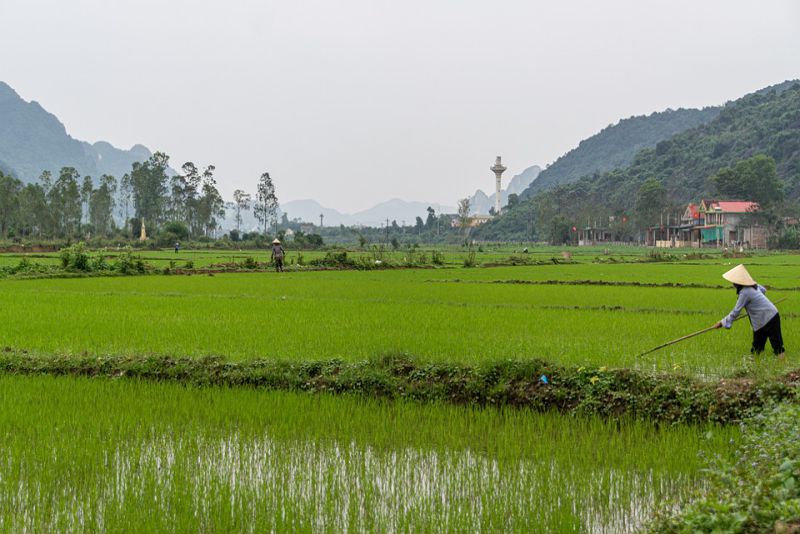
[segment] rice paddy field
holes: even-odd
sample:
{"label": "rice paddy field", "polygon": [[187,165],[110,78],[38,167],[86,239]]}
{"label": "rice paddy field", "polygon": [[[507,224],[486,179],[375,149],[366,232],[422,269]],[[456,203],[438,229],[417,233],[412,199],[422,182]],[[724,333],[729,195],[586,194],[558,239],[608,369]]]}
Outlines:
{"label": "rice paddy field", "polygon": [[477,532],[625,532],[636,528],[658,504],[685,497],[700,483],[699,450],[726,451],[735,431],[729,428],[656,428],[644,423],[568,418],[552,414],[378,402],[249,390],[189,389],[178,385],[47,377],[30,378],[0,378],[0,395],[4,408],[0,415],[0,528],[5,531],[271,532],[430,531]]}
{"label": "rice paddy field", "polygon": [[[149,354],[184,356],[219,355],[234,359],[271,358],[312,360],[336,358],[358,360],[388,353],[408,353],[424,360],[470,362],[515,358],[542,358],[556,363],[685,371],[710,376],[726,376],[740,369],[749,351],[750,333],[746,319],[729,331],[717,331],[642,357],[636,355],[661,343],[715,323],[732,308],[737,296],[719,276],[735,264],[729,259],[696,262],[658,263],[579,263],[466,269],[462,268],[266,273],[234,273],[211,276],[157,276],[24,280],[0,280],[0,323],[4,325],[1,345],[40,353]],[[787,347],[797,346],[799,339],[792,325],[800,312],[800,256],[767,256],[744,259],[759,282],[770,287],[769,296],[780,303]],[[794,364],[790,351],[786,366]]]}
{"label": "rice paddy field", "polygon": [[[736,426],[660,426],[645,421],[588,418],[520,410],[369,400],[361,398],[119,380],[0,375],[0,529],[7,531],[137,531],[198,532],[262,531],[355,532],[462,531],[489,532],[636,532],[657,508],[670,507],[703,488],[700,455],[729,455],[739,435]],[[750,372],[774,376],[797,367],[800,256],[784,254],[647,263],[629,262],[644,252],[626,248],[606,254],[596,250],[575,252],[570,263],[463,269],[463,251],[449,250],[445,266],[433,269],[228,273],[215,275],[24,279],[0,279],[0,347],[44,355],[118,355],[223,356],[230,359],[361,360],[392,353],[407,353],[423,361],[478,363],[498,360],[539,358],[561,364],[678,372],[710,379]],[[752,362],[747,356],[751,335],[748,321],[639,357],[638,353],[714,323],[731,309],[737,296],[719,276],[741,260],[778,301],[788,353],[784,362],[765,354]],[[207,265],[229,261],[223,253],[187,251],[179,259]],[[480,252],[479,263],[490,263],[515,252],[509,249]],[[151,252],[148,261],[174,261],[167,252]],[[554,248],[532,252],[545,259],[560,253]],[[0,255],[0,262],[17,263],[20,255]]]}

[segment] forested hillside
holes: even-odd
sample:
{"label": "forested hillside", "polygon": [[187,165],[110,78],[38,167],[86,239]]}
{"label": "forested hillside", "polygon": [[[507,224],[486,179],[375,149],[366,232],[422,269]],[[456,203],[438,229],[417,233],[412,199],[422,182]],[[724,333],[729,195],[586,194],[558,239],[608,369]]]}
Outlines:
{"label": "forested hillside", "polygon": [[721,107],[708,107],[703,109],[679,109],[653,113],[647,116],[637,116],[621,120],[616,124],[608,126],[598,133],[580,142],[578,146],[557,160],[540,174],[527,190],[522,193],[521,198],[528,198],[539,192],[559,185],[576,181],[584,176],[625,166],[631,163],[638,152],[645,148],[654,147],[657,143],[674,135],[713,120],[720,111]]}
{"label": "forested hillside", "polygon": [[[720,180],[712,179],[722,168],[733,167],[740,161],[760,155],[774,161],[774,171],[783,186],[783,193],[790,204],[800,199],[800,82],[749,95],[729,104],[710,122],[662,141],[653,148],[643,149],[626,168],[595,174],[541,193],[510,210],[500,218],[485,225],[475,233],[481,239],[515,239],[534,233],[540,238],[547,238],[554,233],[554,219],[560,228],[584,224],[588,220],[607,220],[610,215],[636,215],[636,202],[642,191],[642,184],[648,182],[649,188],[661,188],[664,205],[677,207],[686,202],[725,193],[719,189]],[[644,225],[654,222],[639,216],[639,224]],[[756,187],[751,194],[756,198],[762,193]],[[762,160],[754,160],[754,165],[761,164]]]}

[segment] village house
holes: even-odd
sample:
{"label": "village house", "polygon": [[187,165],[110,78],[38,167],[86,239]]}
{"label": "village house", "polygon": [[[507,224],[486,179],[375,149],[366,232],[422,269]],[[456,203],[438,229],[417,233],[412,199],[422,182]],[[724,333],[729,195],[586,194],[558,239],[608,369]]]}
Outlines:
{"label": "village house", "polygon": [[704,199],[698,204],[690,203],[684,211],[680,219],[673,224],[668,219],[667,224],[650,227],[647,234],[647,245],[659,247],[724,247],[767,248],[767,229],[754,220],[753,215],[759,211],[758,203],[750,201],[711,200]]}
{"label": "village house", "polygon": [[[604,225],[597,221],[587,220],[587,225],[584,227],[574,227],[574,231],[577,232],[577,242],[578,246],[591,246],[599,244],[612,242],[613,236],[611,231],[608,225]],[[616,217],[611,215],[608,219],[608,224],[613,223]]]}
{"label": "village house", "polygon": [[[495,217],[491,215],[476,214],[469,216],[465,227],[473,228],[477,227],[493,219]],[[450,219],[450,224],[452,228],[458,228],[462,227],[461,218],[457,215]]]}

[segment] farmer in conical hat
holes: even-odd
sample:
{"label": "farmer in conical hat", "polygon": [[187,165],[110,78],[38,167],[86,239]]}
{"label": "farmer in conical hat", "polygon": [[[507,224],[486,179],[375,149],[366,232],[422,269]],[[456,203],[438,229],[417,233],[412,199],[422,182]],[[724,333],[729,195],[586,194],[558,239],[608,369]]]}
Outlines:
{"label": "farmer in conical hat", "polygon": [[730,329],[734,320],[738,317],[742,309],[746,309],[753,329],[753,339],[751,353],[758,354],[764,350],[768,338],[775,354],[780,357],[784,357],[785,352],[782,337],[780,318],[777,308],[766,296],[766,289],[754,281],[744,266],[740,264],[722,275],[724,279],[732,283],[736,289],[738,297],[735,307],[727,316],[717,323],[716,327]]}
{"label": "farmer in conical hat", "polygon": [[285,251],[282,246],[280,240],[276,238],[272,243],[272,249],[271,256],[276,268],[276,272],[283,272],[283,267],[284,261]]}

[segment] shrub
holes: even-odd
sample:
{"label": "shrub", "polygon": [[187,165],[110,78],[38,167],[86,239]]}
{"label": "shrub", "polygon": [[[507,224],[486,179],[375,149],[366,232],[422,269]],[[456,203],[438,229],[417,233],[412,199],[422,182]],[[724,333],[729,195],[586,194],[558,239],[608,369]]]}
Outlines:
{"label": "shrub", "polygon": [[791,249],[795,250],[800,249],[800,229],[797,227],[790,227],[781,233],[778,239],[777,246],[782,249]]}
{"label": "shrub", "polygon": [[742,441],[732,459],[715,457],[709,460],[706,478],[708,486],[702,495],[673,515],[658,519],[649,530],[654,533],[734,532],[796,532],[800,522],[800,425],[796,424],[800,416],[800,407],[794,404],[780,404],[750,418],[743,426]]}
{"label": "shrub", "polygon": [[89,257],[85,249],[84,243],[80,242],[60,250],[60,256],[62,267],[66,270],[87,272],[90,271]]}
{"label": "shrub", "polygon": [[311,261],[310,265],[333,267],[342,267],[355,266],[355,262],[348,257],[346,251],[329,251],[323,258],[319,258]]}
{"label": "shrub", "polygon": [[463,266],[468,268],[475,267],[476,263],[476,252],[471,246],[468,250],[467,254],[464,259]]}
{"label": "shrub", "polygon": [[99,254],[91,260],[90,265],[90,270],[96,272],[101,271],[105,271],[110,269],[105,257],[101,254]]}
{"label": "shrub", "polygon": [[140,274],[144,273],[146,269],[145,264],[141,258],[133,256],[133,251],[129,245],[125,250],[125,252],[117,257],[113,265],[114,270],[122,274]]}

